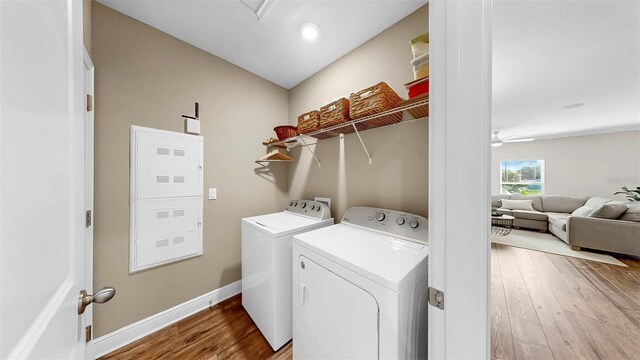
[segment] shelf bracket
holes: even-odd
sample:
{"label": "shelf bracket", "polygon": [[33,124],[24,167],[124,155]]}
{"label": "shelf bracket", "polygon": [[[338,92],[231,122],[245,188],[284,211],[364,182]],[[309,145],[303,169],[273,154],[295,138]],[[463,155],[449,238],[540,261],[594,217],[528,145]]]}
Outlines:
{"label": "shelf bracket", "polygon": [[362,146],[365,152],[368,159],[368,163],[371,164],[372,164],[372,159],[363,141],[355,124],[353,123],[351,124]]}
{"label": "shelf bracket", "polygon": [[321,167],[321,164],[317,157],[316,157],[314,153],[310,148],[304,139],[304,137],[303,136],[299,136],[299,140],[304,144],[304,147],[308,149],[312,157],[314,158],[318,165],[318,167]]}

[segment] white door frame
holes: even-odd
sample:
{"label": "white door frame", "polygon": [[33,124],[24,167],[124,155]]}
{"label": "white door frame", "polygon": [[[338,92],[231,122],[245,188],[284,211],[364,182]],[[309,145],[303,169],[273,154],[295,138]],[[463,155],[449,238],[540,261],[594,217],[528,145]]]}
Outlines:
{"label": "white door frame", "polygon": [[[94,293],[93,284],[93,235],[94,227],[93,218],[94,196],[94,110],[94,88],[95,68],[85,47],[83,59],[84,89],[85,94],[91,96],[91,112],[87,108],[88,103],[85,104],[84,121],[84,136],[85,194],[85,211],[91,211],[90,225],[85,223],[85,289],[92,294]],[[93,322],[93,306],[89,306],[85,311],[86,327],[92,326]]]}
{"label": "white door frame", "polygon": [[478,359],[490,357],[489,291],[490,287],[490,222],[489,218],[490,196],[491,36],[491,0],[466,1],[458,0],[432,0],[430,4],[430,104],[429,157],[430,285],[444,292],[445,304],[444,310],[429,306],[429,359]]}

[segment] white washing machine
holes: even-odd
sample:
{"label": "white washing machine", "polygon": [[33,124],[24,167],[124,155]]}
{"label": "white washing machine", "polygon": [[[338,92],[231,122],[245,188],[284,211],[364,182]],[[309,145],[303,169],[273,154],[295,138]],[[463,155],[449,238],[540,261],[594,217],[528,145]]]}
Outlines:
{"label": "white washing machine", "polygon": [[428,222],[424,217],[396,211],[366,207],[354,207],[347,210],[340,224],[294,236],[293,249],[294,319],[293,342],[293,359],[427,359],[428,253]]}
{"label": "white washing machine", "polygon": [[246,218],[242,219],[242,304],[272,348],[276,350],[289,341],[292,337],[292,239],[294,235],[323,227],[329,226],[334,223],[327,205],[319,202],[304,200],[291,200],[283,212]]}

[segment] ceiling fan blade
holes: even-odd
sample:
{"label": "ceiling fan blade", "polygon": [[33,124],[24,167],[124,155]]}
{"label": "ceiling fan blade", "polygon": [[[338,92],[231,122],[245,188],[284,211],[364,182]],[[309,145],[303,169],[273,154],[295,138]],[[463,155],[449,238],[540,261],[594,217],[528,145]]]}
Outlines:
{"label": "ceiling fan blade", "polygon": [[535,138],[519,138],[521,139],[516,139],[502,140],[506,143],[524,142],[530,142],[535,140]]}

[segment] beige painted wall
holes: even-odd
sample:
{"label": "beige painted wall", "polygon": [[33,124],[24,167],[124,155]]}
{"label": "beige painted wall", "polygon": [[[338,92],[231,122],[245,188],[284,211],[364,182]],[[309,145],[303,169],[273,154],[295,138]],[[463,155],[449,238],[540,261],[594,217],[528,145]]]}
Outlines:
{"label": "beige painted wall", "polygon": [[[118,295],[107,304],[95,307],[95,336],[102,335],[240,279],[240,218],[252,215],[280,211],[287,199],[288,175],[286,167],[276,166],[258,173],[254,160],[266,152],[261,143],[271,133],[274,126],[288,121],[288,97],[286,90],[235,66],[98,3],[93,3],[93,60],[96,66],[95,135],[95,218],[94,287],[115,286]],[[193,113],[194,100],[200,103],[204,144],[205,188],[218,187],[218,201],[204,200],[204,256],[130,275],[128,271],[129,247],[129,132],[131,124],[181,132],[184,127],[180,115]]]}
{"label": "beige painted wall", "polygon": [[[290,166],[289,179],[291,197],[311,198],[315,196],[327,196],[333,199],[332,209],[334,217],[339,220],[347,208],[358,205],[363,205],[396,209],[427,216],[428,172],[428,121],[422,120],[400,125],[370,130],[362,133],[362,137],[373,159],[373,164],[369,165],[362,148],[355,134],[346,135],[343,143],[337,138],[320,141],[314,151],[323,164],[319,168],[305,149],[296,149],[294,155],[300,160]],[[414,78],[409,62],[413,59],[408,42],[417,35],[428,31],[428,9],[426,5],[415,12],[295,87],[289,92],[289,113],[291,124],[297,124],[297,115],[315,109],[339,97],[348,97],[350,93],[358,91],[381,81],[387,82],[397,93],[406,98],[406,91],[402,85]]]}
{"label": "beige painted wall", "polygon": [[[545,159],[545,193],[551,195],[587,195],[614,198],[613,193],[619,190],[621,186],[640,186],[640,131],[625,132],[544,140],[525,143],[511,143],[492,149],[492,194],[498,194],[500,190],[499,176],[500,162],[504,160],[525,159]],[[618,195],[616,199],[624,199],[624,196]]]}
{"label": "beige painted wall", "polygon": [[92,36],[91,32],[92,28],[92,12],[93,0],[83,0],[83,39],[84,45],[90,55],[91,54],[92,46],[91,38]]}

